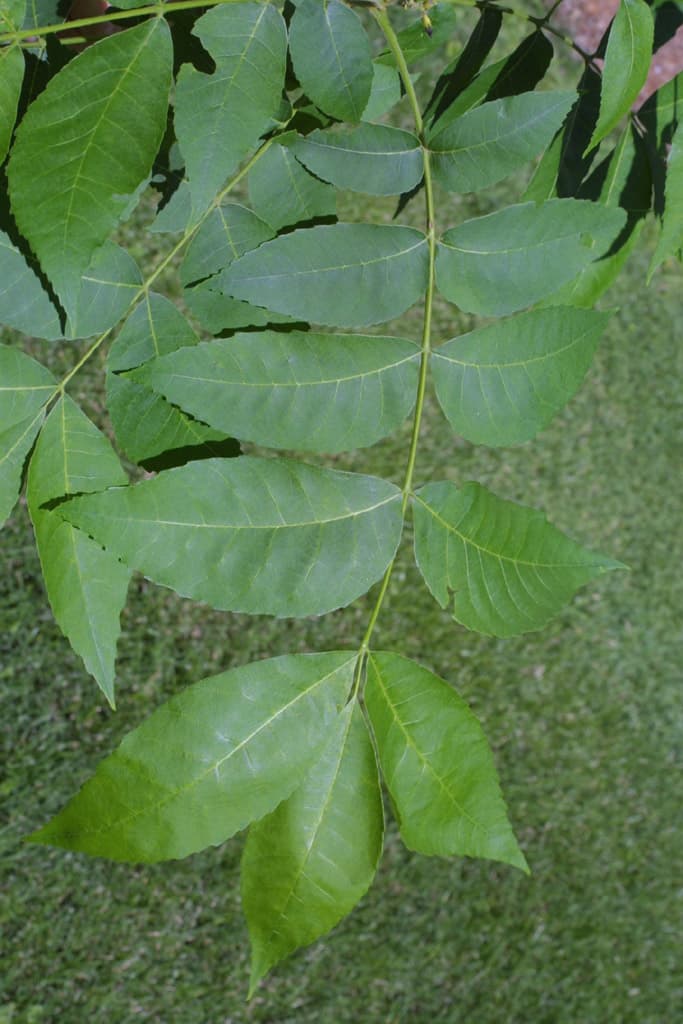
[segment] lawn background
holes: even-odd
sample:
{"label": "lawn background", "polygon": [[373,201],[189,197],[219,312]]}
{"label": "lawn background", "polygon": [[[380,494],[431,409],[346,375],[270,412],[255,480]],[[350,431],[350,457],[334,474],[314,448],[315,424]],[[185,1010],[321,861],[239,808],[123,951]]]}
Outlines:
{"label": "lawn background", "polygon": [[[681,667],[683,441],[681,268],[667,264],[645,288],[653,231],[648,229],[626,272],[601,305],[617,308],[582,391],[534,443],[510,450],[477,449],[454,436],[430,397],[416,478],[482,481],[502,496],[545,509],[551,521],[582,542],[631,566],[586,588],[544,632],[502,642],[468,633],[437,609],[411,563],[408,532],[374,643],[418,659],[455,685],[481,719],[492,743],[513,822],[533,871],[531,878],[493,863],[421,858],[404,850],[389,820],[385,854],[375,884],[356,912],[328,937],[280,967],[246,1005],[248,941],[239,905],[238,867],[242,838],[181,862],[134,868],[21,844],[21,838],[56,811],[127,731],[170,695],[202,676],[276,653],[354,646],[362,633],[371,599],[320,620],[285,622],[216,613],[135,578],[122,622],[116,714],[112,714],[51,620],[24,505],[0,537],[0,729],[2,740],[0,863],[0,1023],[157,1021],[184,1024],[394,1022],[441,1024],[668,1024],[683,1017],[681,845]],[[389,443],[333,460],[334,464],[400,479],[409,433],[408,425]],[[486,212],[513,195],[493,188],[465,200],[439,197],[444,223]],[[101,366],[93,366],[70,391],[102,425]],[[470,328],[473,322],[439,302],[434,334],[439,342]],[[392,205],[345,198],[343,217],[389,220]],[[58,371],[73,364],[73,351],[35,342],[28,349]],[[125,239],[147,260],[146,239],[134,222]],[[386,332],[415,333],[419,314]],[[401,220],[420,223],[419,203]]]}

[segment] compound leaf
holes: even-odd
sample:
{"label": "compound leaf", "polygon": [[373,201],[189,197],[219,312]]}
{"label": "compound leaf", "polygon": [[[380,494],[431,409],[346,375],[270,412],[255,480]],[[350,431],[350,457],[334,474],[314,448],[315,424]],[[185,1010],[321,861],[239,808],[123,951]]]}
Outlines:
{"label": "compound leaf", "polygon": [[432,152],[435,178],[447,189],[460,192],[474,191],[499,181],[530,160],[548,145],[574,103],[577,94],[570,92],[532,92],[492,101],[477,107],[427,138],[427,143]]}
{"label": "compound leaf", "polygon": [[360,121],[369,99],[373,78],[373,65],[369,39],[357,14],[338,0],[303,0],[297,7],[291,20],[289,34],[290,52],[295,74],[308,97],[326,113],[341,120],[355,122]]}
{"label": "compound leaf", "polygon": [[567,307],[555,307],[524,313],[453,339],[433,351],[431,365],[439,402],[455,431],[475,444],[502,446],[519,444],[529,440],[544,428],[580,387],[610,314]]}
{"label": "compound leaf", "polygon": [[377,478],[317,468],[292,461],[249,457],[233,459],[207,459],[164,472],[137,485],[73,499],[59,506],[60,514],[152,580],[219,609],[294,617],[321,614],[347,604],[362,594],[381,576],[396,550],[401,530],[400,491],[392,484]]}
{"label": "compound leaf", "polygon": [[214,74],[207,74],[188,64],[183,65],[178,78],[175,100],[175,126],[178,142],[185,160],[193,209],[197,213],[203,212],[229,177],[267,129],[279,109],[284,82],[287,42],[285,25],[281,14],[272,4],[248,2],[218,6],[207,12],[196,22],[193,31],[215,62]]}
{"label": "compound leaf", "polygon": [[623,564],[584,549],[549,523],[542,512],[501,499],[479,484],[471,482],[459,488],[445,481],[426,485],[415,494],[415,552],[417,563],[431,592],[442,607],[452,606],[453,618],[468,628],[489,635],[506,637],[540,629],[558,612],[578,588],[609,571],[626,568]]}
{"label": "compound leaf", "polygon": [[347,131],[329,130],[316,130],[289,143],[290,149],[303,164],[316,175],[340,188],[373,195],[394,195],[409,191],[419,183],[423,175],[423,156],[419,140],[412,133],[386,125],[362,124]]}
{"label": "compound leaf", "polygon": [[116,557],[62,519],[56,509],[48,506],[67,495],[94,491],[113,485],[126,483],[126,476],[110,444],[72,400],[65,396],[53,408],[41,432],[29,468],[27,495],[48,598],[58,625],[95,679],[112,706],[114,702],[114,665],[120,612],[125,602],[130,572]]}
{"label": "compound leaf", "polygon": [[170,402],[230,435],[270,447],[332,452],[367,446],[390,433],[407,417],[414,403],[420,352],[415,344],[405,339],[354,335],[330,335],[294,331],[286,333],[267,331],[238,335],[228,340],[217,340],[150,361],[132,376],[165,397]]}
{"label": "compound leaf", "polygon": [[163,19],[152,19],[140,25],[112,35],[87,48],[59,71],[29,108],[18,129],[8,168],[11,203],[18,224],[68,312],[73,311],[83,273],[129,206],[130,198],[149,174],[164,132],[172,70],[172,50],[169,30]]}
{"label": "compound leaf", "polygon": [[190,325],[171,301],[152,292],[134,310],[112,346],[107,363],[107,405],[119,444],[134,462],[142,462],[165,452],[185,447],[202,445],[209,441],[224,439],[223,434],[188,416],[167,402],[163,397],[122,373],[153,358],[185,348],[194,351],[198,338]]}
{"label": "compound leaf", "polygon": [[654,22],[651,9],[644,0],[622,0],[610,30],[603,69],[599,118],[588,147],[592,149],[611,131],[629,110],[646,80],[651,60],[654,34]]}
{"label": "compound leaf", "polygon": [[436,271],[437,284],[442,294],[466,312],[497,316],[517,311],[556,291],[561,285],[573,279],[583,267],[604,252],[626,222],[626,213],[618,208],[607,208],[586,200],[552,199],[538,205],[532,202],[508,207],[486,216],[467,221],[445,233],[437,254]]}
{"label": "compound leaf", "polygon": [[459,695],[444,681],[420,665],[395,653],[371,653],[364,699],[378,749],[381,768],[397,814],[402,839],[408,848],[427,855],[480,857],[508,863],[528,873],[527,863],[518,845],[507,816],[490,747],[479,722]]}
{"label": "compound leaf", "polygon": [[381,854],[383,838],[383,813],[377,766],[371,739],[356,700],[346,706],[334,725],[323,754],[294,793],[268,816],[251,826],[242,861],[242,901],[252,944],[251,994],[261,978],[283,957],[324,935],[355,906],[371,885]]}
{"label": "compound leaf", "polygon": [[296,788],[328,739],[351,685],[355,654],[332,652],[286,656],[264,660],[204,679],[175,696],[125,737],[118,750],[101,762],[92,778],[53,820],[29,839],[119,861],[151,862],[182,857],[219,843],[271,811]]}
{"label": "compound leaf", "polygon": [[415,303],[425,290],[428,271],[428,241],[423,233],[410,227],[369,224],[335,224],[294,231],[264,244],[235,261],[219,278],[219,287],[227,294],[282,313],[320,324],[342,327],[358,327],[384,322],[398,316]]}

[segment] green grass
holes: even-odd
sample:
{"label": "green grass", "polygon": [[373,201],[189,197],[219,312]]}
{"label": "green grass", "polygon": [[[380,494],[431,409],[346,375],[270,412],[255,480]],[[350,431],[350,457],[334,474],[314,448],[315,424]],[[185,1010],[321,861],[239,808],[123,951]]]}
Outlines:
{"label": "green grass", "polygon": [[[326,938],[280,967],[246,1005],[248,943],[239,905],[240,838],[186,861],[136,868],[21,844],[21,837],[51,816],[129,729],[169,696],[203,675],[281,652],[353,646],[361,637],[373,595],[320,621],[286,622],[219,614],[135,579],[123,620],[116,714],[112,714],[51,620],[24,507],[2,534],[0,588],[0,731],[3,747],[0,913],[3,970],[0,979],[0,1022],[160,1022],[164,1024],[342,1024],[404,1024],[666,1024],[680,1018],[683,995],[679,945],[683,922],[679,861],[683,834],[680,812],[682,719],[680,705],[683,542],[679,522],[683,493],[681,473],[683,326],[680,269],[665,267],[646,290],[647,246],[640,248],[606,304],[619,306],[582,392],[534,443],[513,450],[479,450],[454,436],[430,397],[416,479],[479,479],[505,497],[546,509],[551,521],[588,546],[623,560],[632,568],[585,589],[544,632],[509,641],[484,638],[461,629],[436,607],[411,565],[408,534],[374,641],[422,661],[455,685],[481,718],[493,746],[512,818],[533,871],[531,878],[492,863],[422,858],[404,851],[391,820],[377,882],[355,913]],[[337,464],[400,479],[409,433],[407,425],[393,441],[337,460]],[[89,373],[71,391],[101,423],[101,392]],[[441,341],[472,326],[440,302],[434,324]],[[62,369],[74,356],[37,344],[33,353]],[[486,213],[497,196],[489,189],[469,209]],[[395,330],[418,331],[417,316]]]}

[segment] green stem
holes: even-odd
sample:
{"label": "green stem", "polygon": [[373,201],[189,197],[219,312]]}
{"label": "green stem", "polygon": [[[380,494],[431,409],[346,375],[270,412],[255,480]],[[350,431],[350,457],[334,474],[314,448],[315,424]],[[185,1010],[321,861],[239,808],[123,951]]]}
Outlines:
{"label": "green stem", "polygon": [[[270,137],[220,192],[192,228],[185,232],[183,236],[161,261],[135,293],[129,305],[120,319],[126,319],[142,296],[148,293],[153,284],[184,247],[194,236],[204,222],[221,203],[226,196],[251,169],[272,145],[276,137]],[[63,394],[66,386],[108,338],[117,325],[115,325],[97,337],[82,357],[60,382],[46,401],[46,405],[59,395]]]}
{"label": "green stem", "polygon": [[129,20],[147,16],[162,16],[177,10],[184,10],[196,8],[205,8],[226,3],[239,3],[243,0],[177,0],[177,2],[151,4],[130,10],[108,11],[103,14],[44,26],[40,26],[0,33],[0,44],[29,39],[37,39],[44,36],[61,32],[69,32],[74,29],[123,20]]}
{"label": "green stem", "polygon": [[[382,11],[373,13],[395,58],[410,104],[418,136],[422,146],[423,157],[427,234],[429,254],[428,279],[425,294],[420,364],[415,407],[410,444],[402,488],[402,519],[405,524],[407,507],[410,498],[419,442],[431,348],[431,328],[435,278],[436,241],[435,220],[435,209],[429,149],[425,144],[423,119],[417,98],[400,44],[386,13]],[[358,694],[361,684],[370,641],[384,601],[397,558],[396,553],[386,570],[362,640],[360,644],[352,694]]]}

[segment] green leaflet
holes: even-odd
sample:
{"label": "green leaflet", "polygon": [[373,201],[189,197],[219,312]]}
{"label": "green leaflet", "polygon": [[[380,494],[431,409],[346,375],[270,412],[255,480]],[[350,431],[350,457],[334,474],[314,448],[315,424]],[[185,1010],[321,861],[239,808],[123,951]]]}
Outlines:
{"label": "green leaflet", "polygon": [[295,231],[267,242],[234,262],[219,278],[219,287],[227,294],[279,312],[320,324],[342,327],[359,327],[385,322],[401,314],[418,300],[425,290],[428,271],[428,241],[422,232],[403,226],[367,224],[336,224]]}
{"label": "green leaflet", "polygon": [[552,199],[538,205],[532,202],[508,207],[486,216],[467,221],[445,233],[437,254],[436,277],[438,287],[444,296],[465,311],[482,315],[499,316],[517,311],[552,293],[576,276],[582,268],[604,252],[626,221],[626,214],[622,209],[602,207],[592,202],[572,199]]}
{"label": "green leaflet", "polygon": [[118,442],[133,461],[141,462],[165,452],[189,446],[203,445],[207,441],[223,439],[223,434],[188,416],[140,383],[119,374],[152,358],[187,347],[193,351],[198,339],[190,325],[172,302],[158,294],[147,294],[131,315],[111,348],[107,363],[107,405]]}
{"label": "green leaflet", "polygon": [[453,484],[442,482],[425,485],[414,495],[415,553],[418,565],[431,592],[442,607],[452,604],[453,617],[467,628],[489,635],[506,637],[540,629],[558,612],[578,588],[609,571],[626,568],[623,564],[582,548],[548,522],[542,512],[501,499],[477,483],[468,483],[458,490]]}
{"label": "green leaflet", "polygon": [[8,151],[16,117],[24,72],[24,57],[20,47],[8,47],[0,49],[0,165],[3,162]]}
{"label": "green leaflet", "polygon": [[276,231],[283,227],[320,217],[336,216],[336,194],[333,188],[307,172],[295,158],[289,147],[275,143],[258,161],[250,172],[248,180],[250,202],[255,213]]}
{"label": "green leaflet", "polygon": [[402,838],[408,848],[427,855],[480,857],[508,863],[528,873],[527,864],[509,823],[490,747],[479,723],[467,705],[449,685],[422,666],[399,655],[385,652],[370,654],[365,701],[376,742],[381,768],[396,811]]}
{"label": "green leaflet", "polygon": [[219,609],[294,617],[320,614],[345,605],[367,591],[386,569],[398,545],[402,526],[400,491],[393,485],[377,478],[317,468],[287,460],[244,457],[236,459],[210,459],[173,469],[134,486],[76,498],[59,506],[60,514],[152,580]]}
{"label": "green leaflet", "polygon": [[274,236],[275,230],[270,224],[242,205],[234,203],[224,203],[211,212],[199,229],[189,245],[180,269],[180,281],[186,286],[217,274],[244,253],[257,247]]}
{"label": "green leaflet", "polygon": [[12,511],[20,493],[25,460],[39,431],[44,415],[43,410],[39,409],[35,414],[4,429],[0,434],[0,527],[3,526]]}
{"label": "green leaflet", "polygon": [[683,124],[679,121],[673,136],[667,160],[665,203],[660,237],[650,267],[650,276],[663,261],[676,255],[683,247]]}
{"label": "green leaflet", "polygon": [[610,30],[603,69],[599,118],[587,149],[592,149],[612,130],[631,107],[646,80],[652,55],[654,24],[651,10],[645,0],[622,0]]}
{"label": "green leaflet", "polygon": [[295,73],[304,91],[312,101],[326,113],[341,120],[355,122],[360,121],[369,99],[373,78],[373,68],[369,39],[357,14],[338,0],[302,0],[295,11],[290,24],[289,35],[290,54]]}
{"label": "green leaflet", "polygon": [[[420,18],[416,15],[413,23],[398,33],[398,41],[407,64],[411,64],[428,55],[452,39],[458,18],[456,10],[448,4],[441,4],[430,9],[429,13],[432,24],[432,30],[430,35],[425,31]],[[395,58],[391,50],[384,50],[377,58],[377,63],[384,64],[391,67],[395,66]]]}
{"label": "green leaflet", "polygon": [[398,338],[331,335],[295,331],[284,333],[267,331],[238,335],[224,341],[216,340],[151,361],[134,373],[133,378],[165,396],[168,401],[230,435],[270,447],[333,452],[371,445],[397,428],[414,407],[420,350],[414,343]]}
{"label": "green leaflet", "polygon": [[127,478],[110,444],[70,398],[64,396],[52,410],[41,432],[29,468],[27,496],[48,597],[57,623],[102,690],[110,704],[114,707],[114,664],[119,631],[119,614],[125,602],[130,573],[115,557],[62,519],[57,510],[44,507],[66,495],[94,491],[113,485],[126,483]]}
{"label": "green leaflet", "polygon": [[25,0],[0,0],[0,31],[9,31],[21,28],[26,5]]}
{"label": "green leaflet", "polygon": [[23,420],[34,416],[49,400],[55,392],[56,380],[49,370],[17,348],[0,344],[0,433]]}
{"label": "green leaflet", "polygon": [[232,331],[249,327],[264,327],[271,324],[287,323],[292,322],[292,318],[268,311],[250,303],[237,300],[223,294],[211,286],[217,282],[217,276],[186,289],[185,298],[188,308],[201,324],[205,328],[213,334],[219,334],[224,331]]}
{"label": "green leaflet", "polygon": [[370,122],[378,120],[401,100],[401,84],[400,77],[395,69],[374,61],[373,66],[373,75],[370,95],[361,120]]}
{"label": "green leaflet", "polygon": [[66,335],[70,338],[88,337],[105,332],[118,323],[140,291],[142,276],[139,268],[129,252],[108,240],[96,253],[91,264],[82,276],[71,313],[68,319]]}
{"label": "green leaflet", "polygon": [[271,811],[296,788],[319,755],[350,689],[355,655],[344,651],[323,654],[293,655],[261,661],[208,678],[181,692],[125,737],[117,751],[101,762],[94,775],[64,809],[30,839],[115,860],[151,862],[182,857],[221,842]]}
{"label": "green leaflet", "polygon": [[421,181],[423,174],[423,155],[419,140],[412,133],[384,125],[362,124],[345,132],[332,129],[312,132],[289,143],[290,148],[296,156],[310,171],[339,188],[375,195],[397,195],[411,190]]}
{"label": "green leaflet", "polygon": [[564,307],[555,307],[524,313],[453,339],[433,351],[431,366],[439,402],[455,431],[475,444],[506,446],[527,442],[544,428],[580,387],[610,314]]}
{"label": "green leaflet", "polygon": [[26,262],[23,256],[4,232],[0,231],[0,322],[27,335],[52,340],[62,337],[62,332],[57,310],[50,300],[39,279]]}
{"label": "green leaflet", "polygon": [[577,98],[574,92],[529,92],[488,102],[471,110],[439,131],[428,136],[427,143],[433,154],[433,166],[436,179],[447,189],[460,192],[474,191],[497,182],[528,162],[550,143]]}
{"label": "green leaflet", "polygon": [[377,766],[373,747],[359,706],[355,700],[344,708],[333,728],[320,758],[294,793],[271,814],[251,826],[242,860],[242,901],[249,929],[252,948],[250,996],[261,978],[279,961],[296,949],[324,935],[353,908],[371,885],[381,855],[383,838],[383,813]]}
{"label": "green leaflet", "polygon": [[149,173],[164,131],[172,71],[171,35],[163,19],[153,19],[130,29],[107,37],[74,58],[54,78],[30,106],[17,131],[8,169],[10,196],[17,224],[27,239],[68,312],[73,313],[82,275],[129,206],[130,197]]}
{"label": "green leaflet", "polygon": [[185,161],[194,212],[203,212],[226,181],[268,128],[280,105],[285,73],[287,40],[285,25],[280,13],[273,5],[247,2],[220,6],[209,11],[196,22],[193,32],[216,63],[215,73],[208,75],[185,63],[178,77],[175,100],[175,126],[177,137]]}

